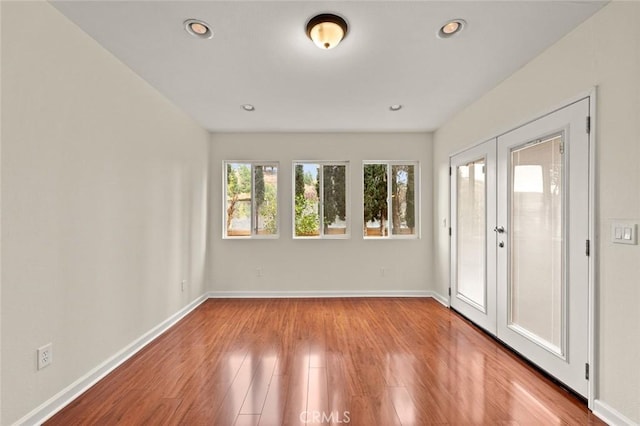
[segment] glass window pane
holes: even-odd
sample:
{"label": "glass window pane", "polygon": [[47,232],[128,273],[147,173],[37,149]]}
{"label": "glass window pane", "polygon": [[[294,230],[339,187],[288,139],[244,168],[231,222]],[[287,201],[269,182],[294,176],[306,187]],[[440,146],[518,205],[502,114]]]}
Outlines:
{"label": "glass window pane", "polygon": [[364,186],[363,190],[364,200],[363,206],[365,227],[364,231],[364,235],[368,237],[380,237],[388,235],[388,204],[387,199],[388,195],[387,174],[387,164],[364,164],[363,169],[364,180],[363,181]]}
{"label": "glass window pane", "polygon": [[319,194],[319,164],[312,164],[304,163],[295,165],[295,186],[294,190],[295,198],[295,236],[313,237],[320,235]]}
{"label": "glass window pane", "polygon": [[235,163],[227,163],[226,178],[226,236],[251,236],[251,164]]}
{"label": "glass window pane", "polygon": [[328,235],[345,234],[347,229],[346,206],[347,199],[346,196],[346,165],[323,165],[323,214],[324,234]]}
{"label": "glass window pane", "polygon": [[256,216],[254,219],[254,224],[256,228],[256,234],[261,235],[274,235],[278,233],[277,224],[277,166],[273,165],[258,165],[254,167],[254,191]]}
{"label": "glass window pane", "polygon": [[415,165],[392,165],[392,233],[395,235],[413,235],[415,231]]}
{"label": "glass window pane", "polygon": [[486,310],[486,200],[485,161],[482,159],[457,167],[456,210],[457,237],[456,241],[457,247],[456,274],[457,294],[479,306],[482,310]]}
{"label": "glass window pane", "polygon": [[510,207],[511,221],[510,284],[510,322],[529,333],[538,341],[556,352],[561,353],[563,329],[564,290],[563,233],[563,181],[562,136],[560,135],[512,151],[510,168],[511,190],[511,203]]}

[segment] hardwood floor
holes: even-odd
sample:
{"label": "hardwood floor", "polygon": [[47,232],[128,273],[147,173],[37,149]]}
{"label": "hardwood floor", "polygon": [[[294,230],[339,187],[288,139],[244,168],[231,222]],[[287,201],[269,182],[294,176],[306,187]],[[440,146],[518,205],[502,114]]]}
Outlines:
{"label": "hardwood floor", "polygon": [[499,424],[508,425],[603,424],[576,398],[548,380],[507,350],[432,299],[278,299],[272,300],[210,299],[48,421],[46,425],[206,425],[252,425],[347,424],[356,425]]}

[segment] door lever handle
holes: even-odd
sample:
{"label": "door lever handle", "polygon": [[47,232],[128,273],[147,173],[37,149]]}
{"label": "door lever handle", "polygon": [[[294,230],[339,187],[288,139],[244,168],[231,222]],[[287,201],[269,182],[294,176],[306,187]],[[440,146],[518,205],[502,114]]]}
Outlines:
{"label": "door lever handle", "polygon": [[500,233],[501,234],[505,232],[505,230],[503,226],[499,226],[501,227],[496,227],[494,228],[494,232]]}

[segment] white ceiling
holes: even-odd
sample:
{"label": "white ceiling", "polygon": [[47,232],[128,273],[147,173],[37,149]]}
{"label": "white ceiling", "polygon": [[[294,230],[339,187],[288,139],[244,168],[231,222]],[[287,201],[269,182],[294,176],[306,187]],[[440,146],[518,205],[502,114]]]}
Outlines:
{"label": "white ceiling", "polygon": [[[301,1],[53,1],[54,6],[209,131],[434,131],[454,114],[495,86],[598,10],[605,1],[354,1],[332,2]],[[336,49],[321,51],[306,37],[305,26],[309,18],[320,12],[333,12],[345,17],[350,27],[347,37]],[[214,37],[209,40],[195,39],[184,31],[183,22],[190,18],[202,19],[212,26]],[[468,21],[465,30],[454,38],[440,39],[435,36],[441,25],[454,17]],[[245,102],[255,105],[256,111],[246,112],[240,108]],[[403,109],[397,112],[388,111],[391,104],[403,104]]]}

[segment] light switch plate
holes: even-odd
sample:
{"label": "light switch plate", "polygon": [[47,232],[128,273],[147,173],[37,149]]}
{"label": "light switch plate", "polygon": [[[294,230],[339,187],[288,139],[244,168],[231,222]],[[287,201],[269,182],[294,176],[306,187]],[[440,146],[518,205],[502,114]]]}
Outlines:
{"label": "light switch plate", "polygon": [[611,242],[618,244],[637,245],[637,229],[638,227],[636,223],[630,221],[620,220],[613,220],[611,226]]}

